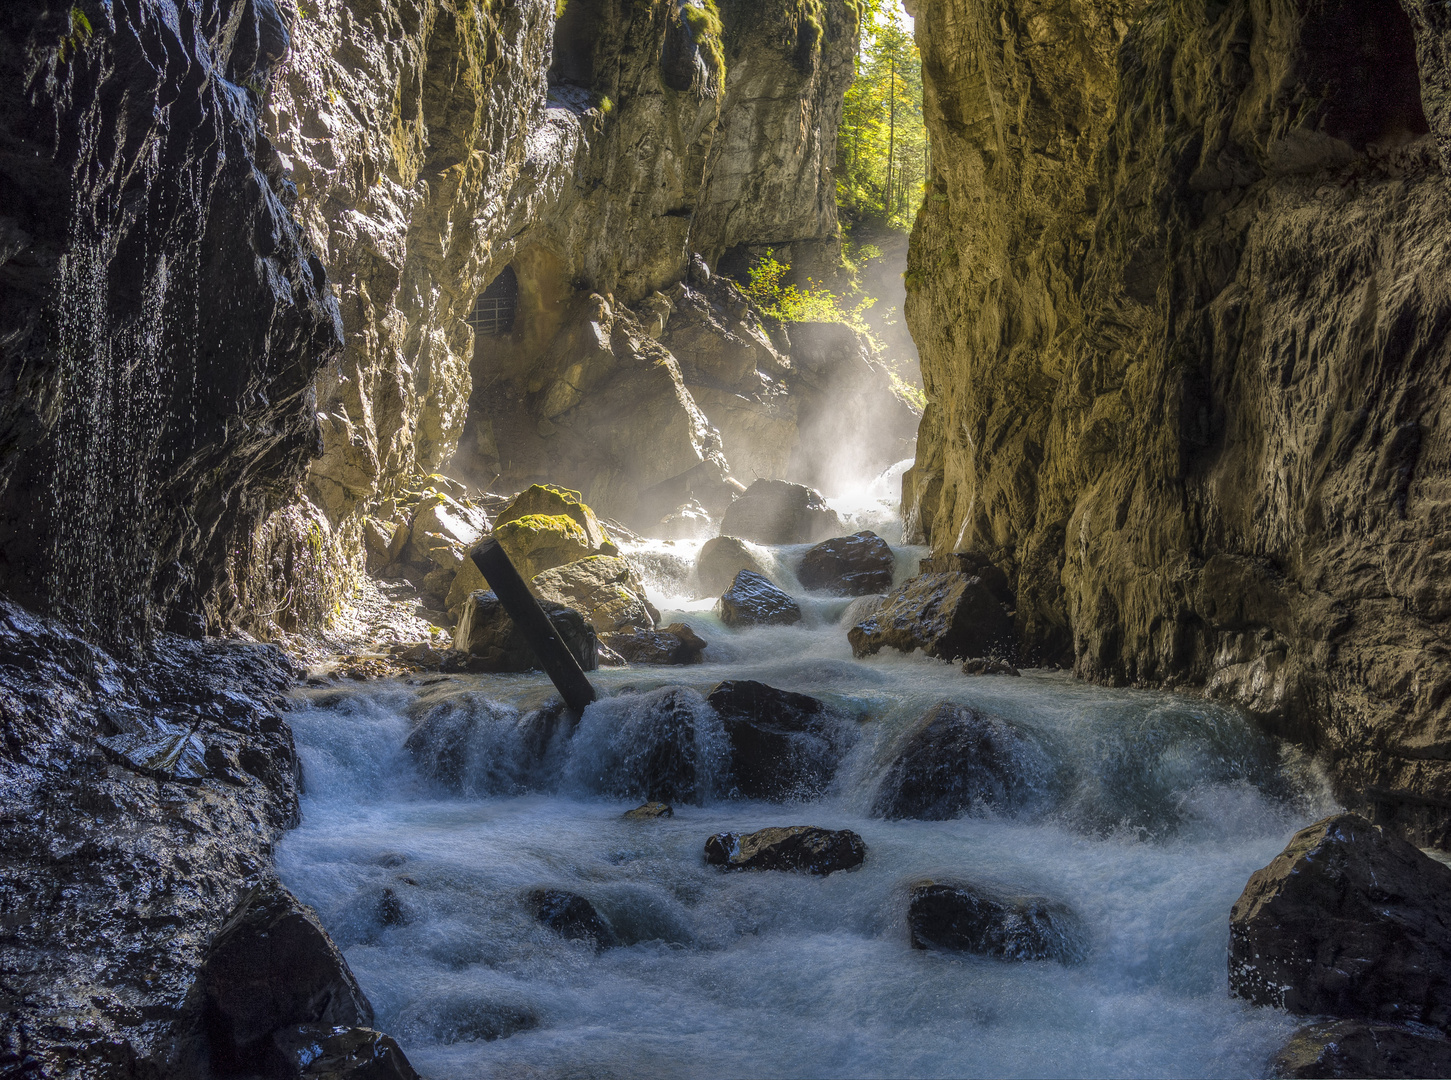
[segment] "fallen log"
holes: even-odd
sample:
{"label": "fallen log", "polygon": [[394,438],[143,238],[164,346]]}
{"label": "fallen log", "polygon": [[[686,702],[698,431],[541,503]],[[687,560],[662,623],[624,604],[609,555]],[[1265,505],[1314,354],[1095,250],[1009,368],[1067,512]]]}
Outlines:
{"label": "fallen log", "polygon": [[498,541],[491,537],[483,540],[472,552],[470,556],[537,657],[544,670],[558,690],[567,708],[578,717],[597,696],[596,691]]}

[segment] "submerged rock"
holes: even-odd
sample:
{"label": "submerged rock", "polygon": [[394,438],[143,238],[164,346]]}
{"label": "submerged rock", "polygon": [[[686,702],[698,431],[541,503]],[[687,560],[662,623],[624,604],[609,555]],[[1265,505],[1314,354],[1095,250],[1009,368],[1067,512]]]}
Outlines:
{"label": "submerged rock", "polygon": [[776,689],[758,682],[745,680],[720,682],[706,699],[721,717],[731,748],[731,772],[737,791],[746,798],[775,799],[818,796],[830,782],[843,752],[829,730],[834,720],[822,701],[809,696]]}
{"label": "submerged rock", "polygon": [[673,817],[673,809],[670,805],[660,802],[649,802],[626,812],[621,816],[626,820],[656,820],[662,818]]}
{"label": "submerged rock", "polygon": [[873,814],[891,819],[944,820],[974,811],[1021,809],[1045,793],[1053,778],[1053,770],[1042,747],[1030,735],[1003,719],[957,703],[943,702],[930,709],[904,735],[902,745],[884,777],[874,803]]}
{"label": "submerged rock", "polygon": [[735,870],[774,870],[807,872],[824,876],[861,865],[867,850],[861,836],[849,830],[832,830],[803,826],[769,828],[746,834],[722,833],[710,837],[705,843],[705,857],[708,864]]}
{"label": "submerged rock", "polygon": [[884,592],[892,588],[895,560],[889,545],[873,532],[865,531],[853,535],[828,540],[807,551],[797,571],[798,579],[808,589],[855,597]]}
{"label": "submerged rock", "polygon": [[749,570],[764,577],[768,577],[765,567],[745,543],[736,537],[722,535],[708,541],[701,547],[696,563],[697,596],[702,597],[718,596],[727,589],[741,570]]}
{"label": "submerged rock", "polygon": [[536,919],[545,926],[569,940],[591,940],[599,950],[618,944],[614,932],[588,899],[575,893],[557,889],[539,889],[531,892],[528,899]]}
{"label": "submerged rock", "polygon": [[879,610],[847,632],[855,656],[863,659],[889,646],[905,653],[918,649],[933,657],[946,660],[985,656],[1009,656],[1014,650],[1013,622],[984,579],[957,573],[932,573],[913,578],[888,595]]}
{"label": "submerged rock", "polygon": [[1080,918],[1063,903],[1040,896],[1006,896],[969,884],[922,881],[911,886],[908,917],[912,948],[961,951],[1013,961],[1054,960],[1064,964],[1080,962],[1086,954],[1086,933]]}
{"label": "submerged rock", "polygon": [[[469,653],[477,663],[475,670],[491,672],[519,672],[537,669],[539,665],[536,657],[495,594],[490,591],[480,591],[471,595],[462,608],[454,639],[454,649]],[[595,670],[598,664],[595,631],[578,611],[547,601],[541,601],[541,605],[566,645],[585,671]]]}
{"label": "submerged rock", "polygon": [[839,533],[841,529],[841,521],[819,492],[807,487],[780,480],[761,479],[754,482],[726,511],[721,527],[721,533],[766,544],[788,544],[811,543]]}
{"label": "submerged rock", "polygon": [[686,623],[674,623],[659,631],[636,630],[629,633],[603,634],[601,642],[628,663],[668,665],[681,665],[699,663],[708,643],[697,635]]}
{"label": "submerged rock", "polygon": [[222,1073],[266,1072],[274,1035],[305,1025],[322,1025],[328,1028],[371,1028],[374,1014],[342,955],[313,912],[278,885],[257,888],[247,894],[213,941],[201,972],[200,987],[205,1003],[201,1021],[213,1068]]}
{"label": "submerged rock", "polygon": [[385,1034],[365,1027],[346,1028],[322,1024],[292,1026],[275,1034],[271,1043],[282,1061],[283,1075],[300,1080],[418,1080],[418,1076],[395,1041]]}
{"label": "submerged rock", "polygon": [[878,612],[886,599],[885,594],[859,596],[847,605],[838,622],[850,628],[866,621]]}
{"label": "submerged rock", "polygon": [[800,622],[802,617],[800,608],[793,598],[775,586],[764,576],[742,569],[716,604],[716,613],[727,626],[790,625]]}
{"label": "submerged rock", "polygon": [[1451,1029],[1451,869],[1356,814],[1337,814],[1299,831],[1273,863],[1253,874],[1230,914],[1230,991],[1237,996],[1295,1013],[1420,1023]]}
{"label": "submerged rock", "polygon": [[991,675],[1020,676],[1021,672],[1014,665],[999,659],[977,657],[964,660],[961,666],[962,673],[966,675]]}
{"label": "submerged rock", "polygon": [[643,694],[624,693],[602,699],[590,709],[575,732],[571,754],[572,781],[611,797],[673,804],[702,804],[707,795],[714,793],[724,766],[726,748],[717,717],[697,691],[681,686],[668,686]]}
{"label": "submerged rock", "polygon": [[630,564],[619,556],[589,556],[543,572],[532,578],[531,589],[539,598],[579,611],[600,634],[634,630],[653,630],[660,614],[649,601],[643,584]]}
{"label": "submerged rock", "polygon": [[1441,1032],[1419,1025],[1415,1027],[1358,1020],[1336,1020],[1304,1026],[1270,1061],[1270,1075],[1285,1080],[1318,1080],[1322,1078],[1362,1078],[1367,1077],[1404,1079],[1451,1076],[1451,1042]]}

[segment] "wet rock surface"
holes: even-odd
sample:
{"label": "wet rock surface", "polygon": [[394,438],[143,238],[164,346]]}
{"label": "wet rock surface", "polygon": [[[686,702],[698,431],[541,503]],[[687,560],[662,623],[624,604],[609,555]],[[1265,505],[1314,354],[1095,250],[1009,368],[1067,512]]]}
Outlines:
{"label": "wet rock surface", "polygon": [[987,656],[1011,656],[1015,650],[1013,621],[983,578],[950,572],[924,574],[910,580],[891,593],[867,619],[847,631],[853,652],[858,658],[870,656],[888,647],[904,652],[920,649],[928,655],[947,660]]}
{"label": "wet rock surface", "polygon": [[708,864],[732,870],[767,870],[807,872],[823,876],[860,865],[866,857],[866,846],[859,835],[849,830],[829,830],[806,826],[769,828],[746,834],[723,833],[710,837],[705,843],[705,859]]}
{"label": "wet rock surface", "polygon": [[282,1063],[283,1076],[300,1080],[418,1080],[418,1076],[395,1041],[390,1036],[368,1028],[319,1025],[300,1025],[277,1032],[273,1038],[273,1046]]}
{"label": "wet rock surface", "polygon": [[[241,896],[270,879],[271,847],[297,816],[296,757],[283,710],[297,671],[278,649],[255,644],[159,638],[140,659],[122,662],[48,622],[0,601],[0,907],[5,913],[0,975],[6,990],[4,1051],[11,1067],[46,1075],[151,1075],[170,1054],[209,947]],[[147,764],[136,768],[99,741],[153,732],[159,723],[187,735],[203,748],[184,778]]]}
{"label": "wet rock surface", "polygon": [[708,643],[695,634],[692,628],[683,623],[673,623],[658,631],[637,630],[629,633],[610,633],[601,636],[601,642],[628,663],[666,665],[698,664]]}
{"label": "wet rock surface", "polygon": [[[200,1041],[204,1046],[205,1066],[222,1075],[277,1072],[275,1038],[292,1047],[303,1030],[314,1039],[322,1031],[339,1038],[335,1053],[346,1058],[345,1043],[360,1051],[374,1040],[345,1037],[350,1029],[371,1029],[374,1013],[339,951],[310,908],[305,907],[278,885],[257,887],[246,895],[211,943],[198,984],[202,1000],[200,1008]],[[199,1050],[183,1035],[180,1052],[183,1059]],[[406,1069],[407,1063],[394,1045],[392,1052]]]}
{"label": "wet rock surface", "polygon": [[1427,1024],[1445,1030],[1451,1027],[1451,869],[1358,815],[1341,813],[1300,831],[1270,865],[1252,875],[1230,916],[1230,989],[1234,995],[1295,1013]]}
{"label": "wet rock surface", "polygon": [[791,625],[800,622],[802,617],[800,607],[792,597],[778,588],[763,576],[748,570],[741,570],[716,604],[716,612],[727,626],[738,627],[773,625]]}
{"label": "wet rock surface", "polygon": [[622,816],[626,820],[642,821],[673,817],[673,808],[667,804],[659,802],[648,802],[627,812]]}
{"label": "wet rock surface", "polygon": [[1012,896],[971,884],[924,881],[913,884],[909,891],[908,924],[913,948],[965,952],[1011,961],[1053,960],[1067,965],[1081,961],[1086,955],[1086,930],[1080,918],[1065,904],[1042,896]]}
{"label": "wet rock surface", "polygon": [[1423,1078],[1451,1076],[1451,1042],[1441,1032],[1426,1027],[1379,1023],[1357,1020],[1339,1020],[1305,1026],[1270,1059],[1268,1075],[1285,1080],[1319,1080],[1323,1078]]}
{"label": "wet rock surface", "polygon": [[743,797],[762,799],[811,798],[819,795],[826,789],[845,750],[837,719],[818,698],[777,689],[753,680],[724,681],[713,688],[706,700],[720,716],[731,745],[731,775],[736,788]]}
{"label": "wet rock surface", "polygon": [[1052,763],[1032,735],[1006,720],[963,705],[944,701],[931,709],[904,734],[876,795],[872,813],[891,819],[944,820],[977,810],[1013,811],[1033,806],[1047,795],[1054,782]]}
{"label": "wet rock surface", "polygon": [[884,593],[891,589],[895,562],[890,546],[873,532],[863,531],[852,536],[835,538],[819,544],[804,555],[797,571],[798,578],[806,588],[846,596],[859,596]]}
{"label": "wet rock surface", "polygon": [[617,936],[589,900],[575,893],[558,889],[539,889],[529,894],[528,902],[537,920],[566,939],[591,941],[599,950],[617,945]]}
{"label": "wet rock surface", "polygon": [[723,534],[765,544],[794,544],[815,542],[840,532],[841,522],[835,511],[830,508],[820,493],[810,488],[780,480],[756,480],[726,511],[721,527]]}
{"label": "wet rock surface", "polygon": [[[493,592],[481,591],[471,595],[462,609],[454,640],[454,649],[472,656],[475,666],[471,669],[488,672],[514,672],[534,670],[539,667],[536,657]],[[584,670],[594,670],[598,663],[596,634],[583,615],[560,604],[544,601],[541,605],[568,648]]]}
{"label": "wet rock surface", "polygon": [[765,567],[757,556],[737,537],[723,535],[713,538],[702,545],[696,561],[697,595],[702,598],[718,596],[728,588],[742,569],[768,577]]}

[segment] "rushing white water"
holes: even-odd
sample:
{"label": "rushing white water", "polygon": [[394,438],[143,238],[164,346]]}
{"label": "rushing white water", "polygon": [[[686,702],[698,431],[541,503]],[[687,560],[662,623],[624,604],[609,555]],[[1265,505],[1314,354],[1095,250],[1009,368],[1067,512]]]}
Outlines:
{"label": "rushing white water", "polygon": [[[853,661],[840,618],[845,600],[804,596],[804,626],[731,632],[709,614],[709,603],[676,601],[666,620],[685,617],[711,644],[701,667],[603,670],[592,676],[603,694],[572,735],[531,712],[551,695],[543,676],[465,676],[306,693],[292,719],[307,779],[302,825],[281,844],[277,862],[289,886],[322,915],[377,1009],[379,1026],[396,1036],[427,1077],[1000,1076],[1255,1076],[1295,1025],[1287,1016],[1227,996],[1228,911],[1250,874],[1278,853],[1292,831],[1330,808],[1313,774],[1233,712],[1193,698],[1088,687],[1054,671],[975,679],[920,655]],[[968,703],[1005,718],[1027,733],[1040,783],[1017,815],[886,822],[869,810],[901,729],[940,700]],[[838,747],[850,747],[826,795],[813,803],[776,804],[733,799],[721,722],[698,695],[725,678],[750,678],[822,698],[839,712]],[[923,877],[953,878],[1053,897],[1070,905],[1089,926],[1088,959],[1073,967],[913,951],[905,927],[907,885]],[[855,829],[869,846],[864,866],[825,878],[779,873],[728,874],[704,864],[702,846],[711,833],[792,824]],[[623,821],[620,813],[641,801],[640,762],[656,748],[689,745],[696,755],[704,801],[677,805],[672,820]],[[607,950],[564,939],[535,922],[524,897],[538,887],[560,887],[589,897],[624,944]],[[667,718],[661,701],[685,703]],[[793,552],[775,553],[789,573]]]}

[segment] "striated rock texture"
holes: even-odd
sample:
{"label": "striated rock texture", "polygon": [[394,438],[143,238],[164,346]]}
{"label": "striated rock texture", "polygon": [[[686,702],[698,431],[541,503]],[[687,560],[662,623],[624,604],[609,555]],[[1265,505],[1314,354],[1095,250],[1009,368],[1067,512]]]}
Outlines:
{"label": "striated rock texture", "polygon": [[990,555],[1014,580],[1023,659],[1071,662],[1082,676],[1111,683],[1201,684],[1324,754],[1340,795],[1432,843],[1451,844],[1451,540],[1447,253],[1445,61],[1451,28],[1438,4],[1390,0],[1113,0],[1092,4],[918,0],[916,30],[923,53],[933,175],[912,239],[907,314],[921,349],[929,404],[903,501],[935,551],[970,550]]}
{"label": "striated rock texture", "polygon": [[339,348],[338,312],[323,265],[288,213],[291,189],[262,119],[262,97],[289,51],[287,23],[268,0],[111,4],[15,0],[0,12],[0,171],[7,198],[0,219],[0,587],[17,601],[63,614],[102,639],[121,640],[167,622],[193,633],[227,620],[234,549],[246,544],[257,521],[289,498],[319,440],[311,379]]}

